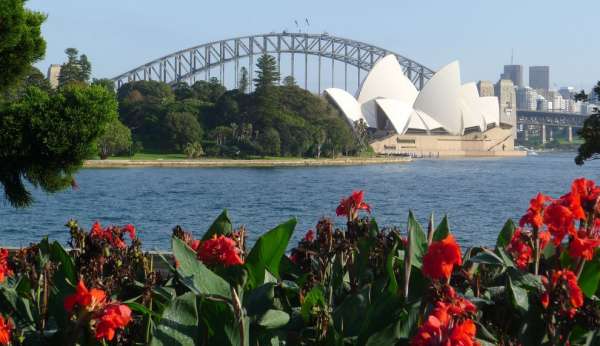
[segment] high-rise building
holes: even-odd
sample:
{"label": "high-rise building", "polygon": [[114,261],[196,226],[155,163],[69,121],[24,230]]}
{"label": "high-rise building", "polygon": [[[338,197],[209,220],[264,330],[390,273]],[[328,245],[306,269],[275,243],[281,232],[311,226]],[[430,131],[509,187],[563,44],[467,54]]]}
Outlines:
{"label": "high-rise building", "polygon": [[501,77],[501,79],[508,79],[512,81],[514,86],[521,87],[523,86],[523,66],[521,65],[504,65],[504,72]]}
{"label": "high-rise building", "polygon": [[573,95],[575,94],[575,90],[574,87],[561,87],[558,91],[558,92],[565,100],[569,100],[572,99]]}
{"label": "high-rise building", "polygon": [[59,77],[61,69],[61,65],[57,64],[52,64],[48,69],[47,78],[52,88],[57,88],[59,84]]}
{"label": "high-rise building", "polygon": [[529,87],[519,87],[516,91],[516,97],[517,109],[528,110],[537,110],[537,103],[538,93],[533,89]]}
{"label": "high-rise building", "polygon": [[566,103],[564,99],[559,92],[558,92],[554,90],[551,90],[547,92],[547,96],[546,98],[549,104],[548,106],[548,110],[553,111],[566,111]]}
{"label": "high-rise building", "polygon": [[500,122],[503,123],[512,125],[514,131],[516,136],[516,95],[514,86],[511,80],[499,80],[495,87],[495,94],[498,98],[500,115]]}
{"label": "high-rise building", "polygon": [[477,83],[477,85],[479,96],[482,97],[495,96],[494,89],[494,85],[491,81],[483,80],[482,80]]}
{"label": "high-rise building", "polygon": [[550,87],[550,70],[549,66],[529,66],[529,86],[534,89],[539,90],[548,91]]}

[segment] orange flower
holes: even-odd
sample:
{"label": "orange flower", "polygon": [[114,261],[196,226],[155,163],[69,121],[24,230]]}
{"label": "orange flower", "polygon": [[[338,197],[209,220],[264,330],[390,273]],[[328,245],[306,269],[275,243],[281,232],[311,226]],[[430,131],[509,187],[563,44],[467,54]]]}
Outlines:
{"label": "orange flower", "polygon": [[96,327],[95,326],[96,334],[96,339],[100,340],[105,339],[110,341],[114,338],[116,329],[123,329],[131,322],[131,309],[126,305],[117,303],[113,303],[107,306],[95,317]]}
{"label": "orange flower", "polygon": [[11,342],[11,337],[13,328],[14,330],[14,325],[12,321],[8,318],[5,319],[1,314],[0,316],[0,345],[9,345]]}
{"label": "orange flower", "polygon": [[6,278],[12,276],[13,272],[10,268],[9,264],[8,263],[8,256],[9,254],[7,249],[0,249],[0,283],[4,282]]}
{"label": "orange flower", "polygon": [[543,220],[548,227],[548,231],[552,234],[554,243],[557,247],[566,235],[575,233],[575,228],[574,224],[575,218],[570,209],[558,203],[553,203],[547,207],[544,213]]}
{"label": "orange flower", "polygon": [[[533,246],[534,241],[532,232],[522,230],[521,228],[518,228],[513,235],[510,242],[506,248],[507,251],[513,258],[517,267],[522,270],[525,270],[533,258],[534,251]],[[551,236],[549,232],[545,231],[540,231],[538,235],[540,242],[540,249],[543,250],[550,240]]]}
{"label": "orange flower", "polygon": [[451,346],[456,345],[464,346],[479,345],[475,340],[476,330],[476,326],[471,319],[456,319],[448,309],[448,305],[441,302],[437,302],[435,307],[425,321],[419,328],[417,332],[410,341],[410,345],[415,346],[442,345],[446,345]]}
{"label": "orange flower", "polygon": [[93,288],[89,291],[84,282],[81,278],[76,288],[76,292],[72,295],[65,298],[64,304],[64,308],[69,312],[73,310],[76,305],[81,308],[84,308],[89,311],[93,311],[100,307],[104,305],[106,299],[106,295],[104,291],[100,289]]}
{"label": "orange flower", "polygon": [[124,233],[128,233],[131,240],[133,240],[136,236],[136,229],[132,224],[128,224],[124,226],[123,225],[122,232]]}
{"label": "orange flower", "polygon": [[208,265],[222,265],[226,267],[243,264],[243,261],[240,256],[240,251],[237,247],[235,241],[230,238],[220,235],[219,237],[215,236],[211,239],[201,242],[198,248],[197,255],[199,260]]}
{"label": "orange flower", "polygon": [[546,196],[539,192],[534,198],[530,200],[530,204],[526,214],[522,216],[519,223],[520,227],[522,227],[528,224],[535,228],[540,228],[543,222],[542,213],[545,207],[545,203],[551,200],[550,196]]}
{"label": "orange flower", "polygon": [[369,213],[371,212],[370,206],[364,202],[364,191],[354,191],[350,196],[344,199],[341,199],[340,203],[336,209],[336,216],[347,216],[349,221],[354,220],[358,217],[358,213],[360,210],[364,210]]}
{"label": "orange flower", "polygon": [[448,279],[451,275],[454,265],[462,265],[461,251],[453,236],[450,233],[446,238],[441,241],[434,241],[429,247],[423,259],[423,266],[422,271],[424,275],[432,279]]}
{"label": "orange flower", "polygon": [[600,240],[596,239],[591,239],[586,236],[585,232],[577,232],[580,234],[574,234],[569,245],[569,255],[574,258],[582,258],[586,260],[590,260],[593,258],[595,250],[600,244]]}

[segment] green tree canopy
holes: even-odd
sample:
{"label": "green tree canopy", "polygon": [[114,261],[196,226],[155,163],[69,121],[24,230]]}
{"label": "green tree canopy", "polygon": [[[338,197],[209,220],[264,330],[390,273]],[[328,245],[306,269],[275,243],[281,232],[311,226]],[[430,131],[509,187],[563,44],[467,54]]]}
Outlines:
{"label": "green tree canopy", "polygon": [[168,135],[170,137],[173,148],[178,151],[183,151],[187,144],[201,141],[203,133],[202,129],[196,118],[193,114],[186,112],[179,113],[170,113],[166,115],[165,123]]}
{"label": "green tree canopy", "polygon": [[248,72],[246,68],[245,67],[241,67],[240,72],[240,76],[238,84],[238,90],[243,93],[247,93],[248,91],[249,82],[248,77]]}
{"label": "green tree canopy", "polygon": [[267,54],[263,54],[257,61],[256,68],[257,66],[257,76],[254,80],[255,87],[257,91],[273,86],[279,81],[280,77],[278,70],[276,59],[272,56]]}
{"label": "green tree canopy", "polygon": [[25,0],[2,0],[0,3],[0,92],[1,92],[11,87],[20,80],[22,76],[29,72],[32,64],[42,58],[45,53],[46,44],[41,35],[41,26],[46,17],[41,13],[32,11],[25,8]]}
{"label": "green tree canopy", "polygon": [[55,192],[70,186],[74,180],[73,175],[85,159],[96,153],[96,141],[104,131],[107,124],[117,117],[117,104],[115,98],[105,88],[97,86],[90,87],[78,85],[71,85],[63,88],[55,93],[47,93],[35,87],[28,88],[24,96],[15,102],[0,104],[0,178],[0,182],[4,188],[5,197],[14,207],[24,207],[32,203],[32,197],[24,183],[26,179],[34,186],[49,192]]}
{"label": "green tree canopy", "polygon": [[64,51],[67,55],[67,62],[62,64],[58,80],[59,80],[59,86],[61,87],[74,82],[88,83],[91,75],[91,63],[85,54],[78,56],[79,53],[77,49],[73,48],[68,48]]}
{"label": "green tree canopy", "polygon": [[[576,165],[583,165],[588,160],[594,160],[600,158],[600,110],[596,109],[595,113],[589,116],[584,122],[583,128],[578,133],[584,142],[578,149],[578,153],[575,159]],[[600,80],[593,89],[596,94],[600,96]],[[582,89],[583,96],[585,94]]]}
{"label": "green tree canopy", "polygon": [[116,155],[127,154],[131,152],[132,144],[132,138],[130,129],[121,123],[118,118],[114,118],[109,122],[103,135],[98,139],[98,153],[102,160],[112,155]]}

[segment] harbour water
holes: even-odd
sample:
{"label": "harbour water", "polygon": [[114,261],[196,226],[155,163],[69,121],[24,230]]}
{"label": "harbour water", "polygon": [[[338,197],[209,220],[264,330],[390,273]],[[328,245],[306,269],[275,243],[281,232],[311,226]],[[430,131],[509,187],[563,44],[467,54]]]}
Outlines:
{"label": "harbour water", "polygon": [[335,210],[340,198],[357,189],[364,190],[366,199],[373,207],[373,215],[380,225],[394,225],[404,228],[410,208],[424,224],[432,211],[438,221],[443,214],[448,214],[451,228],[462,245],[493,245],[500,228],[507,218],[518,218],[526,209],[530,198],[540,191],[556,197],[567,191],[573,178],[584,176],[597,181],[600,177],[600,163],[590,162],[580,168],[573,163],[574,152],[514,158],[433,160],[417,160],[409,164],[335,167],[259,168],[159,168],[83,169],[76,175],[79,189],[53,194],[34,191],[36,202],[31,208],[15,210],[6,203],[0,204],[0,243],[4,246],[22,246],[38,240],[44,235],[66,242],[69,233],[63,225],[71,218],[77,219],[87,230],[96,219],[103,224],[135,224],[147,249],[168,249],[171,229],[178,224],[200,236],[224,208],[228,209],[234,225],[246,225],[251,243],[263,232],[292,217],[297,217],[299,222],[294,236],[297,240],[322,217],[331,217],[341,226],[345,220],[335,217]]}

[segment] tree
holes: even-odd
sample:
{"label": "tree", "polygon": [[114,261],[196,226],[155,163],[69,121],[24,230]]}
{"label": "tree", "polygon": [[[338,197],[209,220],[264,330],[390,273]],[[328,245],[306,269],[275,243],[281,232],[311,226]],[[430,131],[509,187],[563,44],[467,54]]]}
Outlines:
{"label": "tree", "polygon": [[275,59],[272,55],[264,54],[257,60],[256,68],[257,66],[257,78],[254,79],[255,88],[257,92],[260,90],[273,86],[279,81],[280,77],[279,73],[277,69],[277,64]]}
{"label": "tree", "polygon": [[32,64],[42,58],[45,53],[46,44],[41,35],[41,26],[46,17],[43,14],[29,10],[24,7],[25,0],[3,0],[0,4],[0,92],[12,87],[24,75],[30,71]]}
{"label": "tree", "polygon": [[77,56],[79,53],[77,49],[73,48],[68,48],[64,51],[67,55],[67,62],[62,64],[58,80],[59,80],[59,88],[69,83],[77,82],[88,83],[91,75],[91,64],[86,55],[84,54]]}
{"label": "tree", "polygon": [[[575,159],[575,163],[578,165],[583,165],[588,160],[600,159],[600,111],[596,108],[595,112],[588,117],[584,122],[583,128],[578,133],[580,137],[585,141],[578,149],[578,153]],[[600,95],[600,80],[593,89],[596,95]]]}
{"label": "tree", "polygon": [[194,92],[196,98],[203,101],[213,103],[217,102],[218,98],[222,95],[227,91],[225,87],[221,84],[217,78],[213,77],[208,81],[199,81],[193,84],[191,88]]}
{"label": "tree", "polygon": [[582,89],[579,93],[576,93],[573,97],[575,101],[579,101],[586,102],[588,101],[588,95],[584,92],[586,91]]}
{"label": "tree", "polygon": [[10,204],[16,207],[25,207],[32,203],[32,197],[24,183],[25,180],[47,192],[55,192],[70,186],[75,181],[73,176],[84,160],[96,153],[97,147],[96,142],[105,129],[107,124],[117,118],[117,101],[104,87],[94,86],[69,85],[53,93],[47,93],[35,87],[28,88],[24,96],[15,102],[0,104],[0,178],[0,182],[3,186],[5,195]]}
{"label": "tree", "polygon": [[132,142],[131,132],[129,128],[124,125],[116,118],[109,122],[103,134],[98,141],[98,152],[101,159],[105,159],[110,156],[123,154],[131,152]]}
{"label": "tree", "polygon": [[194,92],[187,83],[181,82],[174,84],[173,87],[173,92],[175,96],[176,100],[180,101],[181,100],[189,99],[194,97]]}
{"label": "tree", "polygon": [[92,85],[98,85],[103,87],[107,90],[115,95],[116,95],[116,91],[115,83],[113,80],[105,78],[98,79],[94,78],[92,82]]}
{"label": "tree", "polygon": [[247,93],[249,84],[248,77],[248,72],[246,68],[242,67],[240,70],[240,78],[238,84],[238,90],[243,93]]}
{"label": "tree", "polygon": [[4,98],[4,101],[13,101],[23,96],[28,87],[36,87],[46,92],[50,92],[51,88],[50,84],[41,71],[35,67],[30,66],[29,70],[15,83],[14,83],[12,87],[5,89],[3,93],[0,93],[0,103]]}
{"label": "tree", "polygon": [[276,129],[272,128],[267,128],[261,136],[259,142],[263,149],[265,155],[276,156],[280,156],[281,152],[281,142],[279,133]]}
{"label": "tree", "polygon": [[283,80],[283,86],[290,87],[296,87],[297,85],[295,78],[292,76],[286,76]]}
{"label": "tree", "polygon": [[200,142],[202,138],[202,129],[196,118],[193,114],[185,112],[180,113],[168,113],[165,119],[165,123],[170,141],[170,147],[181,152],[188,143]]}
{"label": "tree", "polygon": [[186,155],[188,159],[193,159],[198,158],[204,155],[204,152],[202,146],[199,142],[195,142],[193,143],[188,143],[183,150]]}

